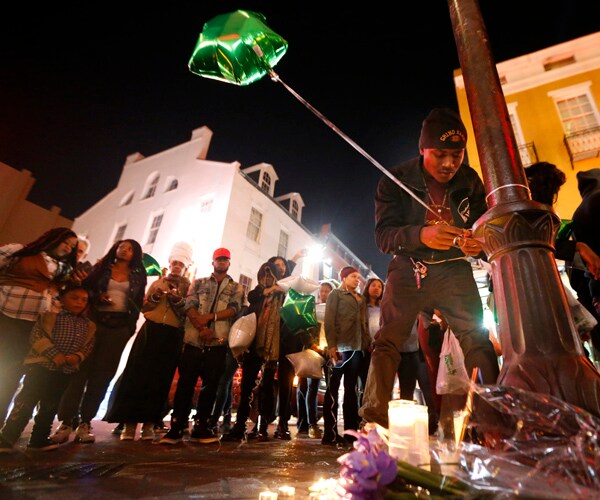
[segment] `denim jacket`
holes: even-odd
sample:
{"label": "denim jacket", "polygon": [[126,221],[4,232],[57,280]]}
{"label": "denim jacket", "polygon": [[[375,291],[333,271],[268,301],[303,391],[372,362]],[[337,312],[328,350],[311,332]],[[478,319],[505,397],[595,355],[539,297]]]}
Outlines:
{"label": "denim jacket", "polygon": [[[215,313],[232,307],[236,314],[240,311],[244,300],[243,286],[236,282],[228,275],[219,284],[212,274],[211,276],[195,280],[189,290],[184,309],[186,311],[191,308],[197,309],[200,314]],[[185,322],[185,329],[184,342],[197,347],[203,347],[207,345],[218,345],[228,340],[229,333],[234,317],[224,320],[220,320],[216,322],[210,322],[208,326],[214,331],[214,342],[207,342],[200,339],[198,332],[187,318]]]}

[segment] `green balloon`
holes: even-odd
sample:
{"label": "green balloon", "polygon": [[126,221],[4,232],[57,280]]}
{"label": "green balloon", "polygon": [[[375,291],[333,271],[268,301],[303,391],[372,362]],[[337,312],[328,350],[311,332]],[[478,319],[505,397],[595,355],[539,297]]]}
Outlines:
{"label": "green balloon", "polygon": [[[201,76],[242,86],[252,83],[263,77],[283,56],[287,49],[287,42],[265,25],[266,18],[262,14],[245,10],[238,10],[232,13],[217,16],[205,23],[193,53],[188,64],[190,71]],[[259,47],[262,56],[257,55],[254,47]]]}
{"label": "green balloon", "polygon": [[302,295],[292,288],[290,288],[287,296],[280,310],[280,315],[288,329],[293,333],[310,327],[317,326],[315,296],[313,295]]}
{"label": "green balloon", "polygon": [[162,276],[162,270],[159,263],[156,260],[156,259],[149,254],[143,252],[142,262],[146,271],[147,276]]}

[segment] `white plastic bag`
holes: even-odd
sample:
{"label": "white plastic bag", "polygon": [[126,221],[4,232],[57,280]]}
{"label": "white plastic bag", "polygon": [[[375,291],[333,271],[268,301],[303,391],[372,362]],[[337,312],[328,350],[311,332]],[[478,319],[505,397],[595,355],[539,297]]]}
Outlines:
{"label": "white plastic bag", "polygon": [[320,379],[323,375],[322,368],[325,363],[324,357],[312,349],[306,349],[299,352],[286,355],[287,358],[294,367],[296,376],[304,378],[313,378]]}
{"label": "white plastic bag", "polygon": [[580,336],[592,330],[598,323],[594,316],[583,306],[569,288],[565,286],[564,288],[568,304],[569,304],[573,320],[577,330]]}
{"label": "white plastic bag", "polygon": [[229,337],[229,345],[233,355],[236,357],[246,351],[251,344],[255,337],[257,324],[256,313],[252,313],[238,318],[233,324],[230,330]]}
{"label": "white plastic bag", "polygon": [[465,365],[462,349],[458,340],[449,327],[445,333],[440,356],[440,360],[436,385],[436,392],[439,394],[466,393],[470,384],[470,380]]}

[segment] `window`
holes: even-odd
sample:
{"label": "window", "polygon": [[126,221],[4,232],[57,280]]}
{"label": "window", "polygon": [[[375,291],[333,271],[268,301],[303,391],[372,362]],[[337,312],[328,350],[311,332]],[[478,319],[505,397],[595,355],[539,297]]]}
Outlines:
{"label": "window", "polygon": [[147,199],[152,197],[154,196],[156,192],[157,186],[160,176],[156,175],[151,181],[148,185],[144,195],[142,199]]}
{"label": "window", "polygon": [[296,219],[298,218],[299,208],[299,206],[297,200],[292,200],[291,205],[291,215]]}
{"label": "window", "polygon": [[127,226],[127,224],[122,224],[120,225],[119,225],[115,233],[114,240],[113,238],[113,243],[123,239]]}
{"label": "window", "polygon": [[250,217],[247,228],[247,238],[255,242],[259,242],[263,214],[254,208],[251,208],[251,212]]}
{"label": "window", "polygon": [[239,282],[242,286],[244,291],[244,297],[246,298],[248,294],[251,289],[252,283],[252,279],[249,277],[242,274],[241,275],[240,273]]}
{"label": "window", "polygon": [[517,112],[517,102],[507,103],[507,107],[511,124],[513,130],[519,153],[523,166],[529,166],[537,160],[532,153],[528,148],[529,145],[525,143],[524,135],[523,134]]}
{"label": "window", "polygon": [[134,197],[134,191],[130,191],[129,193],[124,196],[120,204],[120,206],[125,206],[131,204],[132,201]]}
{"label": "window", "polygon": [[166,192],[172,191],[177,189],[178,187],[178,180],[176,179],[171,179],[168,184],[167,187]]}
{"label": "window", "polygon": [[572,162],[597,156],[600,149],[600,117],[590,90],[591,82],[584,82],[580,84],[550,92],[549,96],[553,99],[565,133],[565,142]]}
{"label": "window", "polygon": [[277,253],[276,255],[284,257],[286,257],[287,253],[288,246],[289,240],[289,234],[282,230],[280,232],[278,248]]}
{"label": "window", "polygon": [[260,189],[269,194],[272,182],[271,175],[266,171],[262,173],[262,178],[261,182]]}
{"label": "window", "polygon": [[146,244],[153,244],[156,240],[159,229],[163,218],[163,213],[154,216],[147,239]]}

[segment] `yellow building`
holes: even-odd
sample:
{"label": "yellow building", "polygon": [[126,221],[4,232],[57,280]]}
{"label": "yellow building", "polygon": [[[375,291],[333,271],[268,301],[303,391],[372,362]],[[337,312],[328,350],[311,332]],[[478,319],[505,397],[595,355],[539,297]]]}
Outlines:
{"label": "yellow building", "polygon": [[[502,62],[496,65],[523,166],[527,166],[537,161],[546,161],[554,164],[566,174],[567,182],[561,189],[555,209],[561,218],[570,219],[581,198],[577,186],[576,172],[600,167],[600,62],[600,32],[598,32],[535,52]],[[470,116],[462,72],[459,68],[454,73],[455,88],[460,112],[471,138],[475,138]],[[467,148],[469,164],[482,174],[475,140],[469,140]]]}
{"label": "yellow building", "polygon": [[27,200],[30,191],[36,181],[29,170],[17,170],[4,163],[0,162],[0,185],[2,189],[2,196],[0,196],[0,245],[11,243],[20,243],[25,244],[34,240],[47,231],[55,227],[72,227],[74,221],[61,215],[61,209],[55,205],[48,209],[41,207]]}

